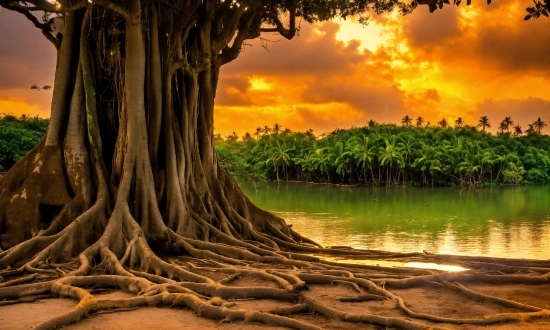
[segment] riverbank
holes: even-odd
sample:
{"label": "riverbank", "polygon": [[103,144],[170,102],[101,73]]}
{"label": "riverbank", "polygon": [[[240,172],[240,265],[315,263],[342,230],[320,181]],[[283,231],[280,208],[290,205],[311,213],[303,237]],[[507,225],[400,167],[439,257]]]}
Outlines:
{"label": "riverbank", "polygon": [[[264,315],[287,314],[292,320],[309,325],[300,329],[380,329],[380,320],[387,320],[389,325],[385,329],[408,328],[412,322],[421,329],[431,327],[435,329],[515,329],[540,330],[550,328],[550,261],[528,261],[501,259],[442,256],[421,254],[407,255],[392,254],[393,258],[411,261],[416,260],[446,260],[450,263],[466,266],[472,270],[455,273],[392,267],[366,267],[348,268],[355,276],[349,278],[344,270],[293,271],[289,268],[257,264],[245,268],[235,266],[242,274],[231,281],[224,281],[222,286],[246,288],[259,287],[278,288],[277,284],[263,278],[246,275],[249,270],[296,274],[306,281],[308,289],[301,291],[299,302],[283,301],[276,299],[211,299],[211,304],[222,305],[228,311],[243,311],[250,316],[250,320],[213,320],[201,317],[189,309],[175,306],[163,308],[153,307],[108,309],[97,313],[92,313],[75,324],[66,325],[62,329],[75,330],[91,329],[114,330],[154,329],[159,330],[181,328],[202,330],[207,329],[286,329],[290,328],[251,321],[257,313]],[[0,329],[23,330],[69,312],[77,307],[78,301],[69,299],[49,298],[0,307]],[[108,288],[96,291],[92,288],[87,288],[99,301],[135,299],[135,294]],[[319,310],[292,310],[300,305],[300,301],[314,301]],[[363,322],[354,322],[353,315],[363,315]],[[406,322],[407,326],[396,326],[395,320]],[[218,274],[217,278],[222,279],[226,275]],[[345,320],[338,315],[348,315]],[[183,259],[173,260],[181,264]]]}

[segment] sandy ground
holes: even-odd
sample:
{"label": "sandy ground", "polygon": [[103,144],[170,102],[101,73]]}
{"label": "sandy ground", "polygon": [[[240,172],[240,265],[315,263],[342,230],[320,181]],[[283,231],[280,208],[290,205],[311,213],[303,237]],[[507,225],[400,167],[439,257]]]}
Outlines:
{"label": "sandy ground", "polygon": [[[71,330],[95,329],[100,330],[123,330],[146,329],[158,330],[179,329],[233,329],[284,329],[263,324],[238,322],[232,323],[224,323],[199,317],[191,311],[185,309],[144,307],[140,309],[94,314],[62,329]],[[490,303],[482,303],[474,301],[458,293],[442,288],[431,287],[402,290],[389,290],[405,299],[408,306],[416,312],[428,313],[444,317],[463,318],[481,317],[485,315],[519,311]],[[65,313],[76,306],[76,302],[65,299],[44,299],[29,303],[24,303],[0,307],[0,330],[26,330],[52,317]],[[320,286],[312,285],[309,291],[305,291],[306,296],[313,297],[331,307],[351,312],[371,313],[383,316],[406,317],[391,300],[350,303],[341,303],[337,297],[354,295],[354,290],[344,285]],[[489,285],[471,285],[470,288],[483,293],[550,309],[550,284],[546,285],[508,285],[504,287]],[[525,329],[529,330],[540,329],[550,329],[550,318],[521,322],[483,326],[439,324],[436,325],[453,329],[497,329],[512,330]],[[312,314],[301,314],[294,317],[327,329],[383,329],[379,327],[367,324],[357,324],[331,320]],[[278,307],[290,306],[290,303],[270,300],[237,300],[233,308],[263,311],[268,311]],[[133,297],[130,294],[118,291],[107,291],[97,296],[103,299],[124,298]],[[235,285],[247,285],[246,280]]]}

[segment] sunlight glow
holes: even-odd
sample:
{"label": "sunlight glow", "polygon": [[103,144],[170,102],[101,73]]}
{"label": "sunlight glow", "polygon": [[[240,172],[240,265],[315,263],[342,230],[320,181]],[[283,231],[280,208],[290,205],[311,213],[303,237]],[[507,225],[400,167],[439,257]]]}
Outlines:
{"label": "sunlight glow", "polygon": [[348,19],[346,20],[341,20],[337,21],[340,27],[340,28],[336,35],[336,40],[343,42],[347,45],[353,40],[359,41],[361,45],[359,49],[363,52],[367,50],[374,53],[380,46],[385,44],[390,38],[385,27],[372,21],[366,26],[360,24],[353,19]]}
{"label": "sunlight glow", "polygon": [[418,268],[427,269],[444,270],[442,271],[456,272],[465,271],[469,269],[461,267],[460,266],[446,265],[433,263],[413,262],[409,262],[404,264],[405,267]]}
{"label": "sunlight glow", "polygon": [[266,79],[259,77],[254,77],[249,80],[250,87],[251,85],[251,90],[263,91],[267,91],[271,90],[271,85],[264,80]]}

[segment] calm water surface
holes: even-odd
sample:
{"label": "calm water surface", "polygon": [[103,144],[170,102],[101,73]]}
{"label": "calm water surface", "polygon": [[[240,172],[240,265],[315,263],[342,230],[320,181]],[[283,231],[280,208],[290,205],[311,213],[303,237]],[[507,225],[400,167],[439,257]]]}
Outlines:
{"label": "calm water surface", "polygon": [[550,259],[550,186],[522,187],[512,187],[476,190],[452,188],[393,188],[351,187],[297,183],[263,184],[255,187],[251,184],[241,183],[241,187],[254,203],[281,216],[299,232],[324,246],[335,245],[348,245],[353,247],[404,252],[420,251],[425,250],[436,253],[491,256],[518,258]]}

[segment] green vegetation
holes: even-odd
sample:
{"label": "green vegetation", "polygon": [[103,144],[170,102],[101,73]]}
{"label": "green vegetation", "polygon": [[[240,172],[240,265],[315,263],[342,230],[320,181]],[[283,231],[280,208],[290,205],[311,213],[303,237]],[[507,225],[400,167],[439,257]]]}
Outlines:
{"label": "green vegetation", "polygon": [[11,168],[15,163],[37,145],[45,134],[47,129],[49,120],[36,117],[31,117],[24,115],[19,117],[9,114],[0,114],[0,172],[4,172]]}
{"label": "green vegetation", "polygon": [[481,117],[478,127],[464,126],[461,118],[455,122],[455,128],[449,128],[446,121],[439,122],[437,127],[426,127],[422,118],[416,119],[417,127],[412,127],[413,119],[406,115],[400,127],[394,124],[377,124],[372,121],[366,127],[335,130],[329,134],[315,137],[310,130],[306,132],[292,132],[287,129],[283,131],[277,123],[274,129],[269,127],[257,129],[255,134],[245,134],[240,141],[235,133],[224,138],[216,136],[216,146],[221,163],[235,176],[243,178],[243,174],[256,178],[280,181],[310,181],[322,183],[361,184],[383,186],[485,186],[507,184],[546,184],[550,182],[550,137],[539,132],[546,125],[539,117],[525,136],[521,136],[521,129],[517,125],[511,133],[509,127],[514,124],[510,117],[506,117],[498,134],[494,135],[483,131],[491,126],[486,117]]}

